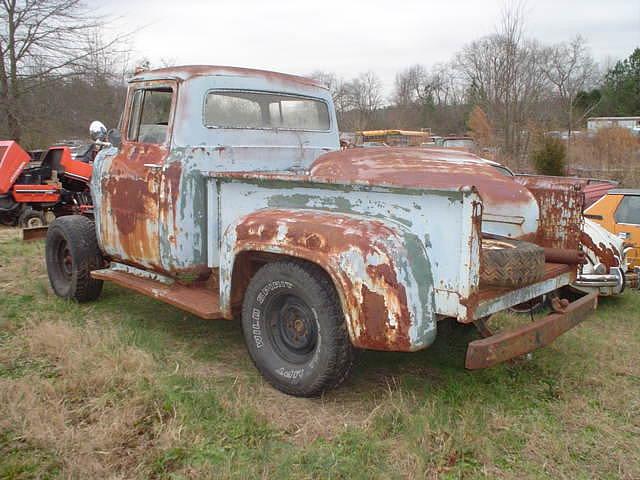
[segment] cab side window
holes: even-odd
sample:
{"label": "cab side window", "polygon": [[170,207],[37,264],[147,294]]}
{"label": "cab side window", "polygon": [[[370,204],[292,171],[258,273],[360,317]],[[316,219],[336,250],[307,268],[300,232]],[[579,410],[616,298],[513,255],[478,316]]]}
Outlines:
{"label": "cab side window", "polygon": [[154,144],[161,144],[165,143],[167,139],[173,94],[173,89],[166,87],[160,88],[136,90],[133,95],[130,118],[127,135],[128,140],[135,142]]}
{"label": "cab side window", "polygon": [[615,218],[617,223],[640,225],[640,196],[634,196],[626,195],[621,201],[615,213]]}

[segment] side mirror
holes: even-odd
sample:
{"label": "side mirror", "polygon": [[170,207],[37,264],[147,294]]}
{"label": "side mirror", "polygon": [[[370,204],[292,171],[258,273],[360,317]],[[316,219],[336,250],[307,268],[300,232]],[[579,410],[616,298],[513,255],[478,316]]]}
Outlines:
{"label": "side mirror", "polygon": [[121,134],[119,130],[117,129],[110,129],[107,134],[107,140],[113,147],[118,148],[121,146]]}
{"label": "side mirror", "polygon": [[89,129],[91,138],[95,141],[104,141],[107,136],[107,128],[102,122],[98,121],[93,121],[90,125]]}

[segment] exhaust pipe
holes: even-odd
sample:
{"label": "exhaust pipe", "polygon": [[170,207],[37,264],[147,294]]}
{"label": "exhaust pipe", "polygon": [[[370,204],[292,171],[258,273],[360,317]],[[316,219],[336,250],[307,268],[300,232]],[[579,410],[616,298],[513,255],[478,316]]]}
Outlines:
{"label": "exhaust pipe", "polygon": [[579,250],[552,248],[544,248],[545,254],[545,262],[573,265],[580,265],[586,263],[586,257],[584,252]]}

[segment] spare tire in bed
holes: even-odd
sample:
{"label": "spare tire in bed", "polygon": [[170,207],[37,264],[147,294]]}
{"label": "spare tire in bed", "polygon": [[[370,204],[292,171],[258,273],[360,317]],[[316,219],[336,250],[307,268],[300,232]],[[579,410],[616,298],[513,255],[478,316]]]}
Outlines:
{"label": "spare tire in bed", "polygon": [[543,279],[545,270],[545,254],[543,248],[535,244],[523,241],[507,239],[494,239],[482,238],[480,277],[480,286],[487,286],[514,288],[521,287],[535,283]]}

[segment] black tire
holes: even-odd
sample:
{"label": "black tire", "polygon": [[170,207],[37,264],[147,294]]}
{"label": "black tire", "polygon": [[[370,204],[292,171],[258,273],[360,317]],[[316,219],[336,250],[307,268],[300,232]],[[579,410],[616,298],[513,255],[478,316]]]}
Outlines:
{"label": "black tire", "polygon": [[31,208],[26,208],[21,214],[19,218],[19,226],[23,228],[28,228],[41,227],[46,226],[46,218],[45,214],[41,211],[35,210]]}
{"label": "black tire", "polygon": [[6,214],[0,213],[0,223],[1,225],[13,227],[17,225],[17,219],[16,217],[9,214]]}
{"label": "black tire", "polygon": [[292,395],[304,397],[316,396],[341,384],[348,376],[352,368],[355,351],[350,341],[338,296],[332,283],[323,270],[311,264],[293,261],[281,261],[265,265],[253,277],[244,296],[242,314],[242,326],[248,351],[256,367],[269,383],[282,392]]}
{"label": "black tire", "polygon": [[103,285],[103,281],[94,279],[90,275],[91,271],[101,268],[103,263],[101,254],[98,248],[94,222],[86,217],[74,215],[57,218],[51,225],[48,230],[45,249],[47,270],[50,283],[55,293],[60,297],[74,300],[81,303],[95,300],[100,296]]}
{"label": "black tire", "polygon": [[543,279],[545,270],[545,254],[543,248],[528,242],[506,239],[482,239],[482,247],[480,277],[481,286],[491,286],[511,288],[521,287],[535,283]]}

